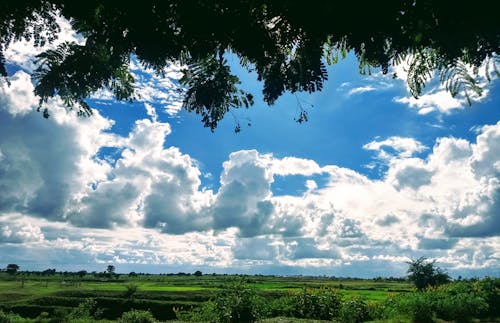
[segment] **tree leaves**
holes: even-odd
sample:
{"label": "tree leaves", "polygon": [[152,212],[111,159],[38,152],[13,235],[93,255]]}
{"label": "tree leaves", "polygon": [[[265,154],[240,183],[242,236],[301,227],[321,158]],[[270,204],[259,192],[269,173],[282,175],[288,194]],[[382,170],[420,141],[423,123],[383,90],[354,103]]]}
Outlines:
{"label": "tree leaves", "polygon": [[[232,0],[221,0],[209,2],[198,0],[148,0],[131,4],[97,1],[32,0],[20,2],[6,1],[0,3],[0,75],[6,76],[4,49],[15,39],[31,39],[37,46],[53,41],[57,30],[54,18],[56,10],[72,22],[73,27],[87,39],[84,45],[64,44],[39,56],[40,65],[36,72],[36,91],[45,103],[50,96],[59,95],[69,107],[78,106],[79,115],[88,115],[92,109],[84,103],[86,98],[101,88],[110,89],[118,100],[132,100],[134,79],[128,70],[129,57],[134,54],[145,67],[152,67],[159,75],[171,63],[187,64],[182,83],[186,88],[183,108],[201,115],[203,124],[213,130],[229,110],[253,105],[253,95],[238,88],[239,80],[221,57],[230,52],[238,56],[243,67],[257,74],[258,79],[263,82],[263,98],[270,105],[285,93],[321,91],[328,77],[325,64],[332,65],[352,51],[358,59],[360,74],[370,74],[374,67],[387,74],[390,66],[405,60],[409,61],[407,82],[412,95],[417,98],[437,71],[444,86],[453,96],[463,92],[470,104],[472,95],[481,95],[481,89],[475,71],[470,72],[470,67],[477,68],[486,60],[496,76],[500,75],[497,68],[500,40],[496,14],[493,10],[479,13],[480,4],[472,5],[457,3],[453,6],[425,1],[395,1],[370,3],[361,10],[357,4],[349,3],[341,9],[334,3],[325,1],[315,3]],[[300,114],[296,121],[307,121],[307,114]],[[360,20],[366,27],[357,29]],[[490,81],[490,72],[485,76]]]}
{"label": "tree leaves", "polygon": [[[180,81],[187,89],[183,103],[183,108],[189,111],[194,111],[202,116],[202,121],[205,127],[209,127],[213,132],[218,123],[231,108],[239,108],[243,107],[247,108],[254,103],[252,94],[246,92],[237,88],[237,85],[241,83],[238,78],[230,73],[230,69],[225,58],[217,59],[210,55],[203,60],[194,62],[187,67],[183,72],[184,74]],[[236,133],[241,129],[237,126]]]}

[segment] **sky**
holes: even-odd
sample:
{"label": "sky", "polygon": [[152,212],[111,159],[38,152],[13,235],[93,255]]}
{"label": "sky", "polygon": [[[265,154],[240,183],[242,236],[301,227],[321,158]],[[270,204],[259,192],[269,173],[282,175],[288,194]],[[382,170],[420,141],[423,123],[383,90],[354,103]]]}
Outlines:
{"label": "sky", "polygon": [[[262,101],[262,83],[239,66],[237,57],[229,53],[225,56],[242,82],[240,87],[255,94],[255,106],[228,113],[213,133],[202,125],[200,116],[181,110],[182,97],[177,90],[181,67],[169,65],[163,79],[132,59],[130,69],[136,80],[136,100],[132,103],[118,102],[104,89],[87,100],[95,109],[93,117],[82,118],[67,110],[57,97],[46,103],[51,115],[47,120],[37,111],[38,99],[33,93],[34,83],[31,77],[36,54],[65,40],[84,42],[62,18],[59,40],[40,49],[24,41],[13,43],[6,52],[10,85],[0,80],[0,268],[10,263],[19,264],[22,270],[105,270],[110,263],[122,274],[130,271],[155,273],[184,272],[302,275],[350,276],[354,277],[405,276],[408,260],[427,256],[455,277],[500,275],[500,82],[481,80],[485,92],[469,106],[463,97],[452,98],[436,79],[430,82],[418,100],[411,97],[405,82],[405,63],[385,75],[374,69],[370,75],[360,75],[354,55],[328,68],[329,79],[320,93],[285,94],[271,107]],[[309,122],[299,124],[294,121],[302,108],[308,112]],[[238,122],[242,132],[233,133]]]}

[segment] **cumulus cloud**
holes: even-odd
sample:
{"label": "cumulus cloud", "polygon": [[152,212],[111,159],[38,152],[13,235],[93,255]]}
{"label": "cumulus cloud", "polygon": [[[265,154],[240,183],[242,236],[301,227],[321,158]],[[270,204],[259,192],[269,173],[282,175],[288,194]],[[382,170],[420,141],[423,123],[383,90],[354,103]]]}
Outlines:
{"label": "cumulus cloud", "polygon": [[43,240],[44,236],[40,228],[26,219],[7,218],[4,222],[0,218],[0,243],[22,243],[39,242]]}
{"label": "cumulus cloud", "polygon": [[75,116],[70,116],[57,100],[49,102],[54,115],[47,120],[34,110],[39,101],[35,97],[28,94],[33,92],[33,86],[27,73],[20,71],[10,78],[11,86],[7,88],[2,81],[1,90],[0,114],[3,121],[0,131],[0,147],[3,157],[0,163],[0,188],[2,192],[0,199],[0,210],[5,212],[14,211],[25,212],[33,215],[62,220],[66,204],[90,183],[97,181],[103,178],[109,166],[94,157],[100,147],[113,137],[102,133],[112,125],[110,121],[103,118],[97,113],[94,118],[78,120]]}
{"label": "cumulus cloud", "polygon": [[[113,122],[96,113],[92,118],[79,119],[65,110],[57,99],[48,103],[53,112],[48,121],[35,111],[38,99],[31,95],[33,86],[28,75],[21,71],[11,77],[11,87],[0,84],[0,216],[0,245],[15,245],[37,241],[44,252],[57,247],[54,258],[66,250],[75,257],[90,262],[181,264],[188,262],[221,266],[265,265],[322,267],[363,266],[389,261],[398,262],[403,257],[417,257],[423,252],[431,252],[452,268],[485,268],[478,264],[485,260],[490,268],[500,265],[494,249],[498,250],[500,185],[500,123],[481,127],[475,141],[449,137],[437,139],[432,149],[412,138],[397,137],[377,138],[363,147],[385,162],[387,167],[382,178],[373,180],[354,170],[333,165],[320,165],[313,160],[291,157],[280,158],[253,150],[243,150],[232,152],[223,164],[219,190],[214,191],[201,188],[202,173],[196,160],[176,147],[168,147],[170,125],[159,121],[153,108],[146,104],[149,119],[137,120],[129,134],[123,136],[108,133]],[[272,188],[275,177],[303,175],[308,189],[299,196],[274,195]],[[113,163],[100,159],[98,152],[107,146],[119,151]],[[319,187],[313,178],[317,174],[327,178],[327,183]],[[6,216],[12,213],[23,214],[23,218]],[[472,243],[485,238],[487,243]]]}

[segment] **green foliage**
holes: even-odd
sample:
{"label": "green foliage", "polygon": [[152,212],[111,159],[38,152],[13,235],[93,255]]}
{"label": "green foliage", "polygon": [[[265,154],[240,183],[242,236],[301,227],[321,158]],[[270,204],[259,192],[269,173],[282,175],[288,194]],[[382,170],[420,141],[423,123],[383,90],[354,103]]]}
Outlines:
{"label": "green foliage", "polygon": [[27,322],[27,320],[16,314],[8,313],[3,312],[0,308],[0,323],[22,323]]}
{"label": "green foliage", "polygon": [[436,306],[437,308],[436,295],[431,291],[426,291],[422,292],[404,294],[397,298],[390,308],[388,308],[388,317],[400,316],[409,318],[416,323],[428,323],[435,322],[436,316]]}
{"label": "green foliage", "polygon": [[124,297],[129,298],[130,298],[134,297],[137,292],[139,288],[138,284],[130,283],[125,286],[126,287],[126,291],[124,293]]}
{"label": "green foliage", "polygon": [[358,323],[366,321],[370,318],[370,309],[368,303],[359,297],[354,298],[345,300],[342,302],[342,306],[340,310],[339,317],[341,322],[346,323]]}
{"label": "green foliage", "polygon": [[[36,91],[44,103],[50,96],[59,95],[69,107],[77,106],[79,115],[88,115],[93,112],[84,99],[102,87],[110,89],[118,100],[131,100],[134,96],[134,77],[127,69],[132,54],[146,67],[154,69],[160,76],[171,63],[185,66],[182,91],[185,95],[183,108],[201,115],[203,124],[213,130],[228,111],[253,104],[253,95],[238,88],[239,80],[229,69],[223,58],[228,52],[236,55],[244,68],[254,73],[263,84],[263,99],[271,105],[285,92],[320,91],[328,77],[325,64],[334,64],[351,52],[358,58],[360,73],[368,74],[376,67],[387,73],[390,66],[404,60],[409,59],[408,83],[411,93],[417,98],[436,70],[440,72],[442,84],[454,95],[461,91],[469,101],[472,93],[481,94],[476,72],[469,73],[468,68],[477,69],[484,62],[497,72],[499,42],[496,10],[483,10],[491,5],[487,1],[454,3],[425,1],[375,1],[363,4],[362,11],[356,2],[339,4],[330,0],[311,3],[296,1],[175,1],[144,1],[131,4],[109,1],[30,0],[30,1],[0,1],[0,75],[7,76],[4,51],[13,41],[23,39],[32,40],[37,47],[54,40],[59,29],[55,17],[55,10],[71,21],[74,28],[86,38],[85,44],[65,43],[40,55]],[[296,121],[307,121],[307,114],[302,110]],[[43,115],[48,117],[49,113],[46,107]],[[360,21],[367,27],[359,28]]]}
{"label": "green foliage", "polygon": [[18,266],[20,265],[14,264],[8,264],[6,268],[6,272],[9,274],[13,275],[17,273],[18,272],[20,267]]}
{"label": "green foliage", "polygon": [[328,288],[314,289],[303,288],[303,289],[292,297],[293,309],[293,313],[295,317],[302,318],[330,320],[339,316],[342,303],[342,295],[336,291]]}
{"label": "green foliage", "polygon": [[415,284],[415,287],[420,291],[428,287],[432,287],[437,286],[448,283],[451,280],[448,274],[436,266],[434,261],[430,262],[424,257],[420,258],[407,262],[409,266],[408,271],[408,279]]}
{"label": "green foliage", "polygon": [[233,323],[241,322],[246,323],[255,322],[263,316],[264,308],[264,303],[263,299],[256,295],[254,290],[241,283],[236,283],[225,287],[218,291],[215,297],[210,301],[205,303],[199,308],[189,313],[184,313],[177,311],[179,318],[191,321],[208,322]]}
{"label": "green foliage", "polygon": [[71,312],[69,316],[71,318],[95,319],[99,319],[102,315],[103,314],[103,310],[99,308],[96,300],[91,298],[88,298],[78,305],[78,307]]}
{"label": "green foliage", "polygon": [[154,323],[158,321],[154,318],[154,317],[151,312],[147,311],[139,310],[130,310],[132,311],[125,312],[118,321],[118,323]]}
{"label": "green foliage", "polygon": [[[439,319],[461,323],[471,322],[478,318],[484,317],[488,317],[489,304],[486,296],[489,293],[482,289],[479,284],[467,282],[455,282],[435,288],[429,288],[424,291],[411,293],[404,293],[389,299],[380,306],[383,313],[379,317],[389,318],[402,317],[406,317],[410,319],[414,322],[434,322]],[[497,317],[493,315],[491,317]]]}
{"label": "green foliage", "polygon": [[254,289],[252,289],[241,283],[237,283],[220,290],[215,297],[213,301],[215,312],[217,316],[217,322],[227,323],[246,322],[254,322],[260,318],[263,304],[262,299],[257,296]]}
{"label": "green foliage", "polygon": [[473,318],[479,317],[481,313],[487,309],[488,305],[484,299],[477,290],[475,290],[473,285],[460,282],[445,286],[436,291],[437,299],[437,316],[446,320],[452,320],[459,323],[471,322]]}
{"label": "green foliage", "polygon": [[183,103],[183,108],[189,111],[194,111],[202,116],[202,121],[205,127],[209,127],[213,131],[216,127],[218,123],[231,108],[248,107],[253,104],[253,96],[250,94],[238,89],[237,86],[240,82],[238,78],[230,73],[230,69],[226,60],[221,57],[217,60],[214,56],[209,56],[203,60],[193,63],[186,69],[180,83],[188,87]]}
{"label": "green foliage", "polygon": [[293,317],[296,303],[293,297],[287,296],[280,297],[274,298],[267,300],[265,310],[264,316],[269,317],[280,317],[278,316],[287,317]]}
{"label": "green foliage", "polygon": [[487,277],[481,280],[474,283],[474,291],[480,295],[480,297],[484,299],[488,306],[486,310],[481,313],[481,317],[500,318],[500,278],[495,278]]}

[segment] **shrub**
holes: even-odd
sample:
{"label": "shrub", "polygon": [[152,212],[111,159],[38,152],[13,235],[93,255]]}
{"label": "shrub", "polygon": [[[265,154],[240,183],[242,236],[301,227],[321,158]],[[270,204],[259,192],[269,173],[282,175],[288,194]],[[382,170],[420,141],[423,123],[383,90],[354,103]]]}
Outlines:
{"label": "shrub", "polygon": [[346,323],[359,323],[369,319],[369,315],[370,311],[368,304],[364,300],[360,298],[353,298],[347,300],[343,302],[339,314],[341,322]]}
{"label": "shrub", "polygon": [[0,308],[0,323],[23,323],[28,321],[18,315],[11,313],[7,313],[3,312]]}
{"label": "shrub", "polygon": [[78,307],[73,310],[68,316],[72,319],[80,318],[85,319],[89,318],[90,319],[100,319],[103,313],[103,310],[99,308],[98,307],[96,300],[92,298],[88,298],[78,305]]}
{"label": "shrub", "polygon": [[286,317],[290,317],[294,315],[294,298],[287,296],[283,296],[268,300],[265,307],[265,311],[264,316],[267,317],[277,317],[281,316]]}
{"label": "shrub", "polygon": [[414,323],[428,323],[435,322],[436,316],[436,300],[435,294],[429,290],[424,292],[408,293],[396,298],[393,304],[394,307],[390,316],[396,315],[398,316],[409,317]]}
{"label": "shrub", "polygon": [[148,311],[138,310],[130,310],[132,311],[125,312],[118,321],[118,323],[153,323],[157,322],[155,318],[153,317],[152,313]]}
{"label": "shrub", "polygon": [[244,323],[254,322],[263,317],[264,309],[264,302],[262,298],[257,296],[254,290],[249,288],[242,283],[238,283],[221,289],[216,295],[213,300],[206,302],[199,308],[188,313],[184,313],[177,311],[178,318],[191,321],[208,322],[235,323],[239,322]]}
{"label": "shrub", "polygon": [[127,298],[133,298],[137,292],[138,290],[138,286],[135,284],[131,283],[126,285],[126,290],[124,293],[124,297]]}
{"label": "shrub", "polygon": [[200,307],[192,308],[187,311],[177,308],[173,308],[176,315],[177,319],[183,322],[218,322],[218,318],[216,314],[214,302],[208,301],[203,303]]}
{"label": "shrub", "polygon": [[330,320],[339,316],[340,308],[341,308],[342,296],[334,290],[327,288],[318,289],[316,290],[303,288],[301,291],[292,297],[293,313],[295,317],[302,318]]}
{"label": "shrub", "polygon": [[226,323],[247,322],[254,322],[262,316],[263,301],[256,295],[255,291],[242,284],[236,284],[226,288],[225,288],[218,293],[213,302],[214,303],[214,307],[218,322]]}
{"label": "shrub", "polygon": [[481,297],[479,291],[475,289],[472,284],[462,283],[455,283],[438,290],[437,295],[438,299],[437,310],[439,317],[448,320],[452,320],[460,323],[463,322],[470,322],[473,318],[478,316],[487,309],[488,305],[483,297]]}
{"label": "shrub", "polygon": [[500,318],[500,278],[494,278],[486,277],[486,278],[475,283],[474,282],[474,286],[478,292],[488,305],[488,308],[483,311],[480,315],[482,317]]}

